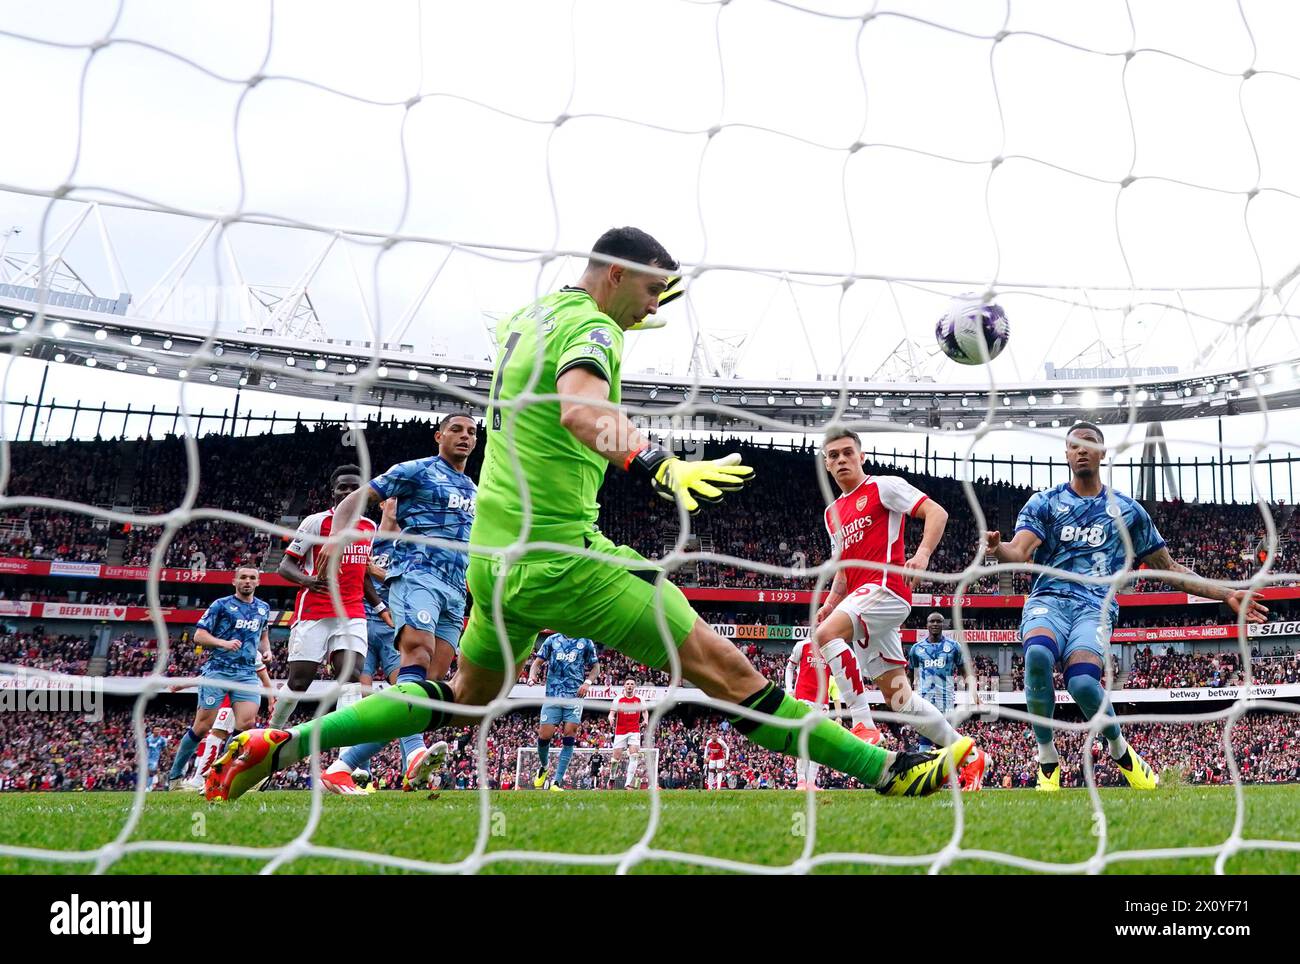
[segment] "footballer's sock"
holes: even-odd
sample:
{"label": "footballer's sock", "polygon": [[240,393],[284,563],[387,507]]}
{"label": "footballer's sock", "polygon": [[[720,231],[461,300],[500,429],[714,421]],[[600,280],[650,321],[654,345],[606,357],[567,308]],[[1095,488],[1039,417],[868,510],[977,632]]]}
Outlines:
{"label": "footballer's sock", "polygon": [[[1113,719],[1115,714],[1107,698],[1101,682],[1101,668],[1089,663],[1076,663],[1067,667],[1065,671],[1066,686],[1085,718],[1090,720],[1100,712]],[[1118,759],[1126,755],[1127,746],[1122,739],[1118,724],[1113,722],[1099,730],[1110,744],[1112,756]],[[1116,753],[1115,748],[1118,743],[1122,752]]]}
{"label": "footballer's sock", "polygon": [[223,742],[214,736],[210,731],[204,738],[196,757],[194,775],[196,779],[203,779],[211,763],[215,758]]}
{"label": "footballer's sock", "polygon": [[423,666],[416,664],[400,667],[396,681],[397,683],[410,682],[424,682],[427,678],[427,673]]}
{"label": "footballer's sock", "polygon": [[[879,783],[894,755],[889,752],[860,740],[833,720],[821,719],[808,734],[808,755],[812,760],[854,777],[864,783],[873,786]],[[762,747],[789,755],[798,754],[799,728],[783,727],[743,717],[733,717],[730,722],[737,730]],[[770,683],[740,704],[746,708],[788,720],[799,720],[813,711],[811,707],[786,694]]]}
{"label": "footballer's sock", "polygon": [[401,749],[404,768],[409,765],[411,754],[420,749],[425,749],[426,745],[422,733],[416,733],[400,738],[399,743]]}
{"label": "footballer's sock", "polygon": [[199,745],[200,741],[192,727],[187,729],[178,747],[169,772],[169,779],[176,779],[182,777],[186,767]]}
{"label": "footballer's sock", "polygon": [[856,726],[862,724],[869,728],[876,729],[868,695],[864,692],[860,694],[855,694],[847,705],[853,725]]}
{"label": "footballer's sock", "polygon": [[539,763],[539,769],[543,770],[547,770],[549,766],[549,753],[551,740],[539,738],[537,742],[537,752]]}
{"label": "footballer's sock", "polygon": [[313,731],[319,734],[320,750],[371,742],[385,744],[402,736],[444,726],[451,717],[451,712],[434,710],[397,698],[403,695],[452,703],[455,697],[449,683],[408,682],[399,684],[364,698],[351,707],[337,710],[293,728],[290,732],[293,738],[278,750],[277,770],[297,762],[310,754]]}
{"label": "footballer's sock", "polygon": [[945,747],[954,743],[961,737],[957,732],[928,700],[913,691],[911,698],[900,708],[900,712],[910,715],[909,723],[914,730],[934,745]]}
{"label": "footballer's sock", "polygon": [[861,724],[871,728],[876,728],[870,706],[870,702],[860,676],[859,666],[853,653],[846,644],[841,643],[842,649],[833,655],[826,656],[840,694],[840,698],[847,704],[853,726]]}
{"label": "footballer's sock", "polygon": [[552,783],[558,785],[562,784],[564,776],[574,751],[575,743],[575,737],[565,735],[562,739],[562,745]]}
{"label": "footballer's sock", "polygon": [[[356,704],[362,699],[362,689],[360,683],[348,683],[342,685],[339,696],[337,700],[336,709],[342,710]],[[351,748],[344,747],[344,751]]]}
{"label": "footballer's sock", "polygon": [[[409,765],[411,754],[418,750],[426,747],[422,733],[416,732],[403,737],[399,740],[404,768]],[[427,673],[423,666],[416,664],[400,667],[395,683],[424,683],[427,678]]]}
{"label": "footballer's sock", "polygon": [[820,768],[820,765],[814,762],[809,761],[806,771],[806,782],[815,789]]}
{"label": "footballer's sock", "polygon": [[268,724],[270,728],[279,729],[284,727],[284,725],[291,716],[298,703],[298,694],[286,685],[278,691],[275,707],[270,717]]}
{"label": "footballer's sock", "polygon": [[343,751],[336,762],[326,771],[331,773],[336,772],[351,772],[357,769],[369,770],[368,764],[372,757],[382,749],[384,744],[377,742],[370,742],[349,747]]}
{"label": "footballer's sock", "polygon": [[[1025,643],[1025,692],[1027,708],[1031,714],[1049,719],[1054,718],[1055,696],[1053,684],[1053,672],[1056,659],[1055,643],[1048,637],[1033,637]],[[1051,727],[1033,723],[1032,728],[1039,750],[1039,761],[1044,762],[1054,762],[1058,759],[1054,746],[1054,733]],[[1044,748],[1050,748],[1050,756],[1044,756]]]}
{"label": "footballer's sock", "polygon": [[639,759],[639,754],[630,754],[627,758],[627,765],[626,776],[624,784],[625,789],[633,786],[636,781],[636,777]]}

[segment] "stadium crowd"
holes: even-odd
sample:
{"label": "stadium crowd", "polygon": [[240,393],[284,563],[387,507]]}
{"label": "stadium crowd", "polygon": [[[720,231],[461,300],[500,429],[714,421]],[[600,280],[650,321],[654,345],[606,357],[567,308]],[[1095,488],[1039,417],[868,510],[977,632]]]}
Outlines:
{"label": "stadium crowd", "polygon": [[[792,575],[761,573],[734,563],[709,561],[686,567],[678,580],[699,585],[762,588],[810,588],[815,581],[798,573],[826,561],[829,549],[824,523],[819,449],[814,443],[781,450],[732,438],[698,443],[707,457],[740,450],[761,481],[692,521],[701,549],[790,570]],[[195,506],[237,512],[272,523],[326,507],[328,468],[362,459],[357,440],[363,435],[374,475],[393,463],[427,455],[433,449],[432,424],[424,419],[403,422],[367,423],[363,434],[335,424],[298,425],[294,432],[241,437],[208,434],[196,441],[198,482]],[[9,494],[64,498],[96,505],[112,504],[128,459],[134,467],[130,503],[140,513],[164,513],[183,503],[191,469],[183,439],[172,435],[154,440],[14,444]],[[1153,518],[1178,557],[1213,578],[1245,579],[1258,569],[1255,553],[1266,530],[1257,506],[1165,502],[1152,505]],[[145,566],[162,532],[157,525],[110,526],[77,514],[11,509],[0,513],[0,555],[80,561],[106,561],[109,538],[122,538],[122,562]],[[657,558],[677,539],[678,519],[675,508],[623,473],[611,470],[601,496],[600,526],[607,534]],[[167,567],[220,569],[239,564],[265,565],[274,539],[264,531],[223,520],[197,519],[184,526],[170,542],[164,560]],[[954,479],[920,475],[891,466],[868,463],[868,473],[902,475],[950,510],[949,530],[931,562],[935,572],[958,573],[973,560],[979,534],[962,485]],[[1031,489],[981,481],[973,484],[989,526],[1008,531]],[[1300,522],[1285,505],[1272,507],[1281,522],[1275,572],[1300,570]],[[981,576],[967,592],[1026,591],[1029,577],[1018,572]],[[924,580],[921,590],[955,592],[954,580]],[[1159,590],[1163,584],[1139,579],[1131,591]],[[484,450],[478,447],[467,468],[476,478]],[[909,547],[920,530],[912,527]]]}
{"label": "stadium crowd", "polygon": [[[1124,687],[1133,689],[1237,686],[1245,683],[1245,677],[1240,652],[1154,654],[1149,646],[1135,654],[1134,663],[1124,681]],[[1273,650],[1270,655],[1252,658],[1250,662],[1253,685],[1288,684],[1300,682],[1300,654],[1283,650]]]}

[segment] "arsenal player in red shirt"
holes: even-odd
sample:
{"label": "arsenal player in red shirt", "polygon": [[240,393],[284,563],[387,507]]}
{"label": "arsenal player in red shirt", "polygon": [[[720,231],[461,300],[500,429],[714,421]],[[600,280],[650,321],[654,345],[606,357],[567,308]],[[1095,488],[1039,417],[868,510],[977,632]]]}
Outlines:
{"label": "arsenal player in red shirt", "polygon": [[608,785],[613,786],[614,772],[626,749],[628,760],[624,788],[629,789],[634,786],[640,754],[641,728],[648,715],[646,705],[636,694],[636,680],[628,678],[625,682],[622,694],[614,701],[609,714],[609,721],[615,728],[615,733]]}
{"label": "arsenal player in red shirt", "polygon": [[[346,465],[336,468],[330,478],[332,508],[306,517],[300,524],[297,535],[284,554],[277,572],[300,589],[296,597],[289,640],[287,684],[271,715],[271,727],[282,727],[293,711],[298,695],[306,691],[322,663],[329,659],[336,679],[345,685],[339,699],[339,708],[361,699],[359,679],[367,649],[367,632],[363,598],[377,604],[379,597],[367,575],[374,522],[363,517],[355,524],[365,535],[339,549],[321,542],[332,533],[335,509],[344,498],[363,484],[358,466]],[[337,611],[330,589],[333,580],[337,585],[343,613]]]}
{"label": "arsenal player in red shirt", "polygon": [[[834,428],[825,434],[823,450],[825,467],[842,492],[825,510],[825,523],[836,559],[853,564],[838,569],[827,600],[818,610],[813,642],[834,670],[834,656],[847,642],[852,644],[862,676],[875,681],[893,711],[908,715],[910,726],[937,746],[948,747],[961,738],[938,710],[913,690],[907,677],[900,630],[911,609],[911,588],[927,567],[945,529],[949,513],[902,477],[866,475],[860,437],[852,431]],[[921,519],[924,527],[920,544],[911,558],[905,556],[904,537],[907,518]],[[984,769],[984,753],[973,746],[962,761],[954,761],[964,770]],[[852,707],[857,694],[850,679],[848,689],[837,673],[837,683]],[[888,572],[886,564],[897,568]]]}

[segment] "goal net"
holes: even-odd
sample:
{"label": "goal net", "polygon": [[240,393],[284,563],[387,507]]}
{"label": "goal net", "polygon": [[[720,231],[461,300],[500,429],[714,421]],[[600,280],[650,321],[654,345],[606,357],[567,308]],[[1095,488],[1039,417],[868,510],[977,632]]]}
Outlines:
{"label": "goal net", "polygon": [[[1079,416],[1105,425],[1110,464],[1146,457],[1147,473],[1106,476],[1114,488],[1145,499],[1244,503],[1251,558],[1211,574],[1214,586],[1265,592],[1296,583],[1289,472],[1276,462],[1297,452],[1297,401],[1300,177],[1293,132],[1297,13],[1287,5],[1205,3],[1194,18],[1149,4],[1092,4],[1076,13],[1034,3],[721,2],[389,4],[360,18],[308,1],[170,8],[128,0],[68,18],[58,5],[8,5],[0,18],[0,75],[40,97],[11,98],[0,241],[0,326],[7,359],[0,439],[0,530],[52,579],[140,557],[142,598],[75,604],[144,612],[148,659],[104,688],[133,698],[134,799],[115,839],[77,852],[0,836],[0,856],[111,867],[135,850],[249,857],[239,845],[142,838],[153,701],[172,687],[201,684],[167,616],[185,605],[183,570],[196,582],[250,554],[268,568],[313,499],[326,505],[322,464],[296,432],[268,457],[246,461],[199,436],[247,434],[253,405],[288,413],[344,406],[345,439],[325,454],[373,479],[388,466],[374,427],[395,411],[484,416],[500,352],[495,323],[580,275],[594,238],[613,224],[644,226],[681,261],[686,296],[663,312],[664,329],[628,335],[622,366],[625,409],[688,459],[727,436],[757,433],[755,446],[811,444],[802,473],[767,479],[689,519],[611,473],[605,515],[678,583],[714,581],[713,609],[748,591],[760,604],[807,602],[806,627],[843,564],[826,549],[818,511],[803,532],[774,510],[804,491],[836,496],[815,449],[828,425],[857,429],[882,465],[956,481],[944,551],[931,557],[922,593],[948,610],[967,663],[977,594],[1023,595],[1037,564],[985,565],[983,531],[1010,532],[1027,489],[1058,483],[1062,428]],[[1293,719],[1297,703],[1252,691],[1252,636],[1242,615],[1229,638],[1245,682],[1210,707],[1124,714],[1125,729],[1195,726],[1234,795],[1232,825],[1208,844],[1123,847],[1108,831],[1097,744],[1105,719],[1045,718],[1007,699],[990,722],[958,700],[952,720],[1023,756],[1030,724],[1051,727],[1087,794],[1091,820],[1062,830],[1090,843],[1088,857],[1046,859],[972,839],[974,820],[953,788],[951,837],[935,849],[861,836],[849,854],[820,848],[812,793],[793,805],[810,823],[785,863],[739,851],[695,853],[662,832],[657,750],[642,751],[650,806],[639,838],[616,856],[515,849],[508,859],[635,868],[651,860],[754,872],[805,872],[825,864],[901,865],[937,872],[971,859],[1046,872],[1094,872],[1143,858],[1210,855],[1220,872],[1242,853],[1300,850],[1300,842],[1250,832],[1238,728],[1263,713]],[[132,446],[95,451],[95,464],[30,466],[37,434],[117,435],[109,403],[89,409],[29,401],[47,370],[60,397],[130,399],[121,436],[170,433],[181,468],[169,476]],[[460,856],[444,862],[321,845],[315,796],[298,837],[270,849],[266,871],[312,856],[429,871],[476,871],[498,859],[485,816]],[[935,347],[934,322],[966,292],[1002,305],[1011,321],[1010,347],[992,365],[958,367]],[[458,709],[480,722],[457,750],[485,815],[500,806],[488,755],[503,768],[534,693]],[[810,725],[708,699],[683,681],[677,650],[668,644],[649,738],[679,725],[682,707],[726,717],[786,727],[804,754]],[[105,646],[71,660],[7,648],[0,672],[49,689],[113,662]],[[1059,577],[1126,594],[1140,565],[1128,529],[1122,567]],[[569,776],[608,775],[607,750],[575,752]],[[1192,565],[1225,534],[1203,527],[1176,550]],[[536,385],[499,405],[510,415],[557,401]],[[4,615],[57,612],[60,601],[4,599]],[[1023,466],[1015,486],[991,475],[995,455]],[[534,749],[515,751],[516,786],[529,786]],[[508,654],[500,599],[474,600],[490,614]],[[399,533],[405,543],[465,549],[465,543]],[[323,714],[341,691],[328,680],[315,693]],[[1189,463],[1172,490],[1169,445]],[[307,537],[308,544],[341,547],[349,532]],[[876,719],[901,726],[913,718],[878,707]],[[888,455],[919,448],[908,466]],[[486,446],[507,443],[487,425]]]}
{"label": "goal net", "polygon": [[[613,762],[613,749],[608,747],[575,747],[562,786],[566,789],[599,790],[608,789],[621,789],[627,786],[629,757],[626,752],[618,763]],[[554,769],[558,758],[559,748],[552,748],[550,771],[543,788],[534,787],[534,781],[539,769],[539,757],[535,746],[525,746],[517,749],[514,788],[519,790],[548,789],[554,781]],[[632,788],[645,789],[658,783],[658,748],[644,747],[638,754]]]}

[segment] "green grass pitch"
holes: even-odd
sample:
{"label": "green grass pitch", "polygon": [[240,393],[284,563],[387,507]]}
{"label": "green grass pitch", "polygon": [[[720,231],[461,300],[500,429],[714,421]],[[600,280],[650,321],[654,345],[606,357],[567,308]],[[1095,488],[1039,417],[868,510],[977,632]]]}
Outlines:
{"label": "green grass pitch", "polygon": [[[123,855],[108,868],[115,873],[229,873],[257,871],[276,855],[271,848],[293,841],[308,824],[311,794],[299,792],[252,793],[232,804],[210,806],[194,794],[151,794]],[[804,794],[791,791],[663,792],[659,825],[650,847],[781,867],[800,859],[808,834]],[[439,794],[382,792],[364,798],[326,797],[312,844],[443,863],[463,860],[473,849],[480,818],[478,793],[446,791]],[[648,793],[570,791],[564,794],[510,791],[491,794],[486,854],[535,850],[591,855],[618,855],[641,840],[650,816]],[[963,797],[966,822],[961,846],[1057,863],[1086,862],[1095,851],[1094,821],[1086,791],[1068,790],[1051,796],[1024,791],[988,791]],[[948,793],[922,800],[885,799],[866,792],[821,792],[815,798],[815,855],[850,852],[916,856],[940,850],[952,837],[956,811]],[[1232,788],[1177,787],[1146,794],[1103,789],[1108,851],[1214,846],[1229,837],[1236,809]],[[0,845],[73,851],[93,849],[113,840],[129,816],[132,794],[107,793],[0,794]],[[1247,787],[1243,838],[1300,841],[1300,786]],[[1249,848],[1230,857],[1229,873],[1300,873],[1300,852]],[[403,868],[328,855],[298,857],[277,868],[282,873],[399,873]],[[1177,856],[1111,862],[1108,873],[1211,873],[1213,856]],[[564,866],[511,857],[487,862],[483,872],[613,872],[614,862]],[[52,861],[0,855],[0,873],[91,872],[93,861]],[[266,848],[265,855],[216,855],[134,848],[150,840]],[[815,867],[815,872],[924,872],[927,867],[831,862]],[[635,865],[633,872],[705,872],[713,870],[682,860],[651,859]],[[947,873],[1019,872],[1015,868],[976,858],[960,858],[945,867]]]}

